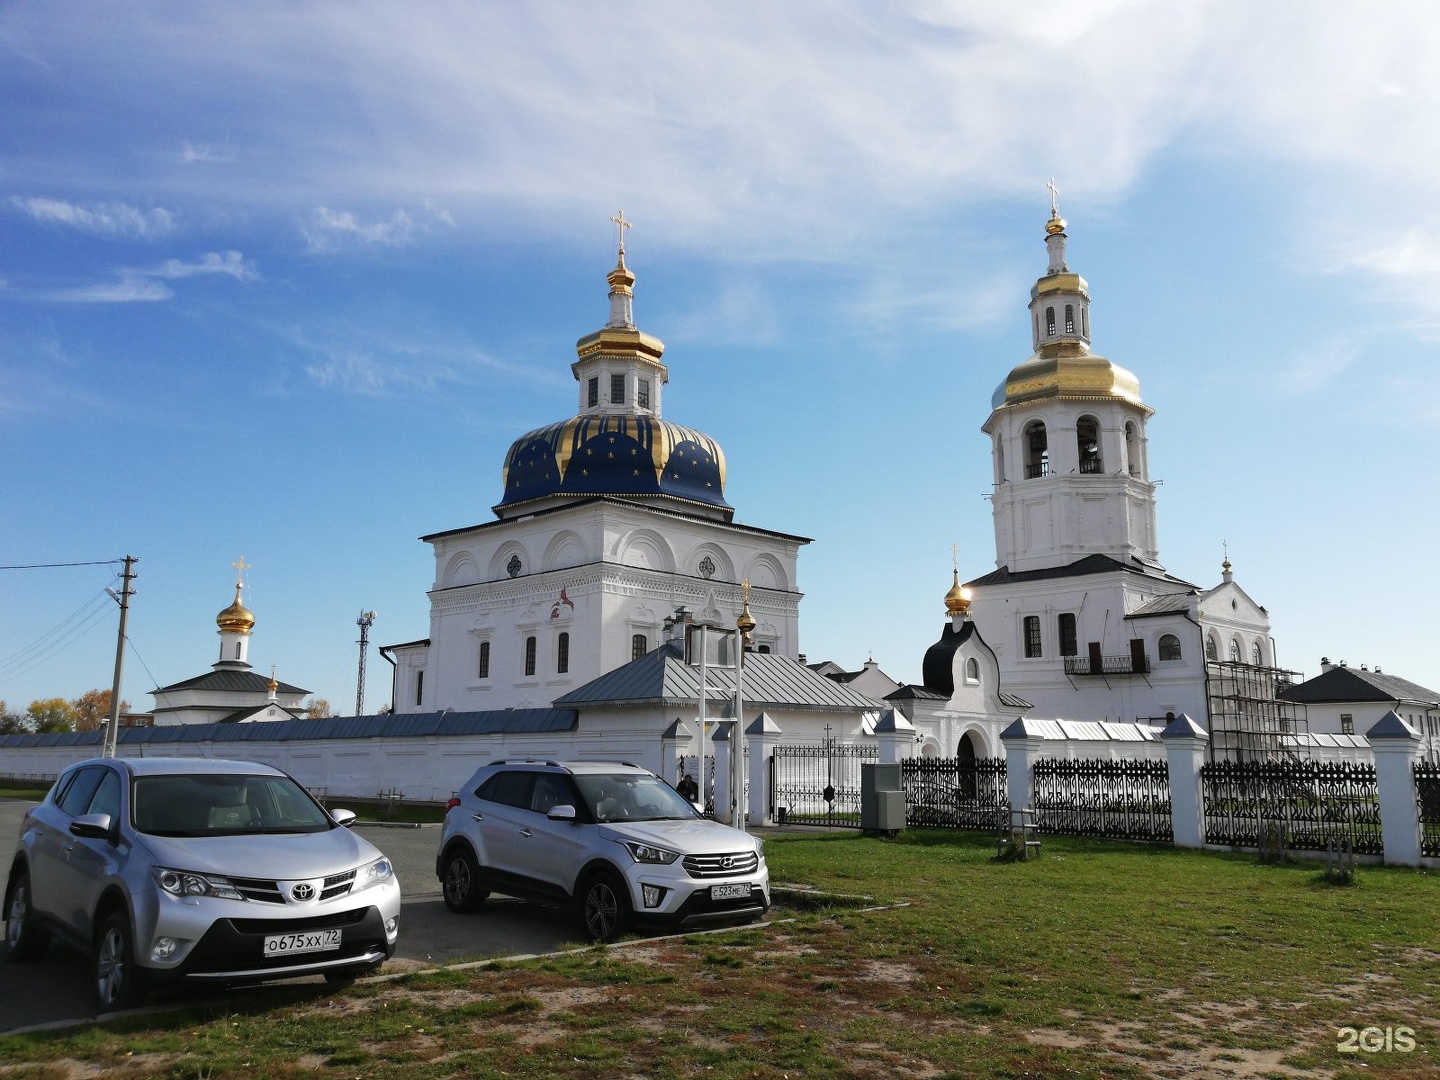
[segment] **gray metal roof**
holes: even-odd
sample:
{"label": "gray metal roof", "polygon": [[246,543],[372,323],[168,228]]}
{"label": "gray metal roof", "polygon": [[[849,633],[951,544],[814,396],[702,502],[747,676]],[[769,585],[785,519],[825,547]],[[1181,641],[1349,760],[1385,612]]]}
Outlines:
{"label": "gray metal roof", "polygon": [[[433,736],[440,737],[485,734],[530,734],[576,730],[577,714],[569,709],[521,709],[480,712],[452,712],[359,716],[248,723],[183,724],[154,727],[121,728],[117,738],[120,745],[138,745],[209,742],[250,742]],[[97,746],[101,744],[101,731],[0,736],[0,747]]]}
{"label": "gray metal roof", "polygon": [[[269,677],[253,671],[221,668],[213,670],[187,680],[157,688],[156,693],[186,689],[232,692],[268,693]],[[309,690],[280,681],[277,687],[278,692],[286,694],[309,694]]]}
{"label": "gray metal roof", "polygon": [[[700,668],[685,663],[680,644],[671,642],[554,700],[555,707],[616,707],[639,704],[694,705],[700,698]],[[883,703],[818,674],[798,661],[774,654],[746,653],[741,694],[749,707],[847,712],[864,712],[884,709]],[[734,669],[711,666],[706,671],[710,701],[718,705],[734,695]]]}
{"label": "gray metal roof", "polygon": [[1125,618],[1132,618],[1155,615],[1178,613],[1188,611],[1193,598],[1199,594],[1192,590],[1185,592],[1180,592],[1152,597],[1127,614]]}

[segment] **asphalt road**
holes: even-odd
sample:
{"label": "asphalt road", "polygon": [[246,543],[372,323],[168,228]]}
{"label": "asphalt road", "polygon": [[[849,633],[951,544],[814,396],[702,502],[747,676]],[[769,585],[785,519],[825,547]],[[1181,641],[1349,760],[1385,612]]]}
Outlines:
{"label": "asphalt road", "polygon": [[[416,969],[476,959],[545,953],[581,942],[580,932],[572,920],[559,912],[505,897],[491,897],[477,915],[457,916],[446,910],[433,869],[440,825],[400,828],[357,824],[355,828],[391,859],[401,882],[403,901],[401,930],[396,957],[386,964],[385,971]],[[21,964],[0,960],[0,1033],[40,1025],[94,1017],[88,958],[64,942],[54,941],[41,961]],[[0,870],[8,874],[27,801],[0,798]],[[267,991],[253,988],[215,995],[217,1006],[237,996],[252,998]],[[322,984],[318,978],[306,982]]]}

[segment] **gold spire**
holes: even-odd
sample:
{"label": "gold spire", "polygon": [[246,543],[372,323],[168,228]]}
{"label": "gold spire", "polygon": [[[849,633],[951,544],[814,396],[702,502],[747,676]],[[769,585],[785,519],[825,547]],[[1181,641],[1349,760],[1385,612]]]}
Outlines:
{"label": "gold spire", "polygon": [[742,613],[738,616],[736,625],[742,636],[742,646],[749,644],[750,635],[756,625],[756,621],[750,614],[748,604],[749,600],[750,584],[747,578],[742,582],[743,600]]}
{"label": "gold spire", "polygon": [[267,689],[272,696],[277,692],[279,686],[275,673],[275,667],[273,664],[269,680],[267,684]]}
{"label": "gold spire", "polygon": [[255,624],[255,617],[241,602],[241,592],[243,588],[241,573],[249,567],[242,555],[233,565],[237,570],[235,598],[231,605],[219,613],[215,619],[221,633],[231,633],[250,634]]}
{"label": "gold spire", "polygon": [[947,614],[967,616],[971,601],[971,592],[967,587],[961,586],[958,580],[958,545],[952,544],[952,560],[954,564],[952,572],[952,587],[946,594],[944,600]]}
{"label": "gold spire", "polygon": [[1052,176],[1047,185],[1051,194],[1051,215],[1046,224],[1046,234],[1054,235],[1063,232],[1067,223],[1060,217],[1058,209],[1058,189]]}

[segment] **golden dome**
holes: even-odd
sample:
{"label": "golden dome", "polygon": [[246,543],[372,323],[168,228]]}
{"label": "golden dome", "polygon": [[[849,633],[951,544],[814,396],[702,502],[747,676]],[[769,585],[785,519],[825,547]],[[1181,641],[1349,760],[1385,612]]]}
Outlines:
{"label": "golden dome", "polygon": [[742,640],[748,641],[749,636],[756,626],[756,621],[750,613],[748,605],[750,587],[748,580],[743,583],[743,601],[742,612],[737,618],[736,626],[742,636]]}
{"label": "golden dome", "polygon": [[1055,213],[1046,223],[1046,230],[1047,234],[1052,235],[1062,233],[1066,227],[1067,223]]}
{"label": "golden dome", "polygon": [[1060,342],[1046,346],[1010,371],[1004,382],[998,387],[992,400],[992,409],[1043,398],[1117,398],[1144,408],[1138,379],[1133,373],[1103,357],[1092,353],[1084,345],[1074,342]]}
{"label": "golden dome", "polygon": [[235,598],[232,604],[217,615],[216,621],[221,633],[233,633],[248,634],[252,631],[255,621],[253,614],[242,604],[240,599],[242,586],[237,582]]}
{"label": "golden dome", "polygon": [[953,571],[953,583],[944,600],[947,613],[953,615],[967,615],[971,603],[971,592],[967,587],[961,586],[958,580],[958,568]]}

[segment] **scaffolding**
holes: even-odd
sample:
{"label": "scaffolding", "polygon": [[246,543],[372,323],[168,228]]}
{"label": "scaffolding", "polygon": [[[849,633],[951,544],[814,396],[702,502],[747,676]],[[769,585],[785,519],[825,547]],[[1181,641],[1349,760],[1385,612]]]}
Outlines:
{"label": "scaffolding", "polygon": [[1210,757],[1212,761],[1267,762],[1291,761],[1309,757],[1308,719],[1304,705],[1281,699],[1278,694],[1300,681],[1299,673],[1284,669],[1230,661],[1209,660],[1206,665],[1206,684],[1210,726]]}

